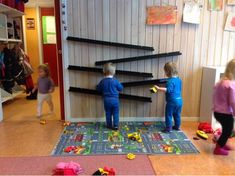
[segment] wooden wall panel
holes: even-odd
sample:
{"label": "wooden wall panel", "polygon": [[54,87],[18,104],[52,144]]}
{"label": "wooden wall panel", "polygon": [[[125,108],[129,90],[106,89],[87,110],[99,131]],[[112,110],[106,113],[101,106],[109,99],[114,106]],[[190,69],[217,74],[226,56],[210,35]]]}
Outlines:
{"label": "wooden wall panel", "polygon": [[[173,61],[177,63],[179,70],[179,74],[183,81],[183,97],[184,101],[183,116],[192,117],[199,116],[199,107],[201,86],[202,66],[224,66],[230,59],[235,58],[235,33],[224,31],[225,22],[228,12],[235,12],[235,7],[231,6],[227,6],[224,1],[224,7],[222,11],[215,11],[211,12],[207,10],[207,0],[203,0],[202,19],[200,25],[187,24],[182,22],[183,1],[177,0],[67,0],[67,6],[68,16],[67,20],[68,26],[68,35],[110,41],[152,46],[156,49],[153,53],[169,52],[178,50],[182,52],[182,56],[178,57],[164,58],[158,60],[154,59],[117,64],[117,68],[127,70],[152,72],[155,78],[160,78],[164,77],[163,67],[166,62]],[[87,44],[68,42],[68,56],[70,64],[85,66],[94,66],[95,61],[150,54],[152,52],[133,50],[129,49]],[[125,93],[143,96],[152,96],[153,100],[153,104],[123,100],[121,102],[120,116],[125,117],[162,117],[164,113],[165,99],[164,95],[160,93],[152,95],[148,92],[149,86],[143,87],[128,88],[124,90]],[[103,117],[104,115],[101,98],[88,95],[83,95],[71,93],[70,99],[71,109],[71,116],[75,118],[82,117]],[[161,25],[149,26],[145,25],[146,15],[146,7],[154,5],[167,5],[165,4],[176,5],[178,9],[178,21],[176,25]],[[96,84],[102,79],[101,75],[90,73],[69,72],[69,79],[71,86],[77,86],[87,88],[95,88]],[[119,76],[120,81],[127,81],[145,79],[127,76]]]}

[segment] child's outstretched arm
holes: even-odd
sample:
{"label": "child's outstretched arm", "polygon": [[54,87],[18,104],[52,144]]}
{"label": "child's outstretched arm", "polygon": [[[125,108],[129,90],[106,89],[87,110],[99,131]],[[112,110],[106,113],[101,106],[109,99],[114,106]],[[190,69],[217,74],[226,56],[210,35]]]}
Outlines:
{"label": "child's outstretched arm", "polygon": [[167,88],[163,87],[160,87],[156,85],[154,86],[158,91],[167,92]]}

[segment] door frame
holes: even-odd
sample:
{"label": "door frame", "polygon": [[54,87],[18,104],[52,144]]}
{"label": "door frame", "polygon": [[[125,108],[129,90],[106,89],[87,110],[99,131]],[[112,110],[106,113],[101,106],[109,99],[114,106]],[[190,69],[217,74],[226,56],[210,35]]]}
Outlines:
{"label": "door frame", "polygon": [[65,111],[64,94],[64,85],[63,72],[63,68],[62,51],[62,41],[61,24],[61,5],[60,0],[54,0],[55,17],[56,23],[56,28],[57,46],[57,54],[58,72],[58,82],[60,94],[60,106],[61,120],[65,120]]}

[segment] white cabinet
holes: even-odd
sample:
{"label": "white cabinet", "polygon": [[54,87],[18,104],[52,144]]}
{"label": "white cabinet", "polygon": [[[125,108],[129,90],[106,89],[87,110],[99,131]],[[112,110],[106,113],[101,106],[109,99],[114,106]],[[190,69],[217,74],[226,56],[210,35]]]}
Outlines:
{"label": "white cabinet", "polygon": [[199,121],[202,122],[207,122],[211,123],[213,129],[215,129],[220,128],[220,124],[216,121],[213,115],[212,106],[213,92],[213,88],[215,84],[219,81],[223,74],[225,70],[225,67],[203,67],[202,84],[201,96],[200,109],[200,116]]}

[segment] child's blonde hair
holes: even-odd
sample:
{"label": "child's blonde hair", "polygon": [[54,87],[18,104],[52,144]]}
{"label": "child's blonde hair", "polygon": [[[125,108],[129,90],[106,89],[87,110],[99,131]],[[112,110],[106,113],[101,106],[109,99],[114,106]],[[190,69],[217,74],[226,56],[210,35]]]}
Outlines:
{"label": "child's blonde hair", "polygon": [[43,70],[46,74],[47,77],[50,77],[50,69],[48,64],[46,63],[44,64],[42,64],[38,66],[39,71],[40,70]]}
{"label": "child's blonde hair", "polygon": [[169,62],[165,64],[164,69],[166,76],[169,77],[177,76],[178,74],[177,68],[175,63],[173,62]]}
{"label": "child's blonde hair", "polygon": [[116,68],[115,67],[112,63],[107,63],[104,65],[103,72],[106,76],[107,75],[113,75],[111,76],[115,75]]}
{"label": "child's blonde hair", "polygon": [[225,70],[224,77],[223,79],[235,80],[235,59],[233,59],[229,62],[228,63]]}

